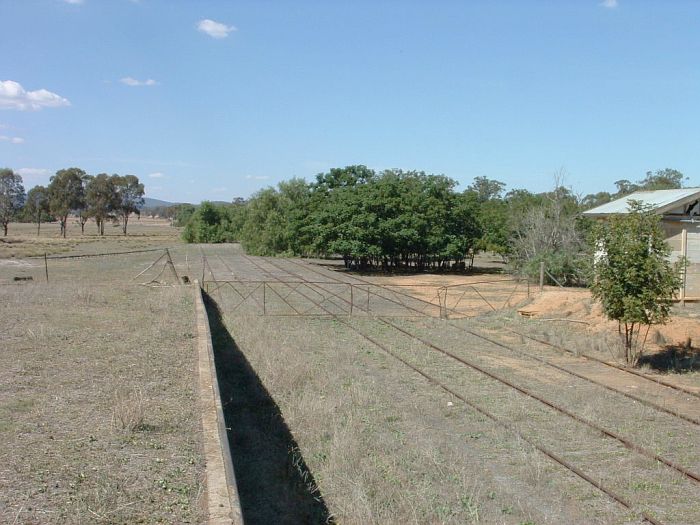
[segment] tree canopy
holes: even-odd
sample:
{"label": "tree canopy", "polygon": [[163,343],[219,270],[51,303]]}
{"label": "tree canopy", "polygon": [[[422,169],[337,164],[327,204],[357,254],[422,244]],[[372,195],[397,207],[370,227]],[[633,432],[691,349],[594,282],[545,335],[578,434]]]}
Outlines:
{"label": "tree canopy", "polygon": [[4,168],[0,170],[0,223],[3,228],[5,237],[7,235],[9,222],[15,218],[24,205],[26,195],[23,185],[22,177],[10,169]]}
{"label": "tree canopy", "polygon": [[637,201],[631,201],[629,213],[615,216],[597,226],[593,231],[593,238],[597,251],[591,290],[594,298],[600,302],[607,317],[618,322],[620,329],[624,328],[625,357],[628,363],[636,364],[643,351],[646,335],[640,340],[640,326],[664,323],[668,318],[673,297],[680,285],[680,271],[684,260],[672,264],[669,259],[670,249],[664,238],[660,223],[661,218]]}
{"label": "tree canopy", "polygon": [[55,175],[50,178],[50,183],[48,187],[49,195],[49,204],[51,212],[57,217],[60,223],[62,236],[66,237],[67,221],[69,214],[73,211],[81,209],[84,205],[84,187],[83,185],[86,174],[82,169],[76,168],[69,168],[57,171]]}

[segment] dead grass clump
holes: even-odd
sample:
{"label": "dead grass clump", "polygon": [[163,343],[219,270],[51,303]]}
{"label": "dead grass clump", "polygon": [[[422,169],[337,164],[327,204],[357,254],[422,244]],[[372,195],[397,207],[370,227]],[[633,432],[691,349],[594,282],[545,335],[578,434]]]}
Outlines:
{"label": "dead grass clump", "polygon": [[124,389],[117,390],[114,395],[112,413],[112,427],[117,430],[122,431],[135,432],[146,428],[145,422],[146,414],[146,404],[143,392],[140,388]]}

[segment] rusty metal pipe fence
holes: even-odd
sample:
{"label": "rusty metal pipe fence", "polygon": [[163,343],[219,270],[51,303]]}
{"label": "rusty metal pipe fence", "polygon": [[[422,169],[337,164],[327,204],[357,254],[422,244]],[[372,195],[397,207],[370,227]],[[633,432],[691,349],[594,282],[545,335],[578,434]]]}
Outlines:
{"label": "rusty metal pipe fence", "polygon": [[270,316],[299,316],[304,317],[347,316],[424,317],[454,318],[475,316],[511,307],[530,296],[528,282],[518,279],[507,279],[441,286],[428,284],[377,284],[303,280],[224,280],[204,279],[201,285],[207,294],[226,294],[227,311]]}

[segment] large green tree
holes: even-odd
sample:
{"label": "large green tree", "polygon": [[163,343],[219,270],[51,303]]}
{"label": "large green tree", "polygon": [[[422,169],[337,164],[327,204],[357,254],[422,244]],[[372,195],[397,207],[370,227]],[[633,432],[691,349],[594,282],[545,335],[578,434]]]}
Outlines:
{"label": "large green tree", "polygon": [[116,215],[120,218],[122,226],[122,233],[127,236],[127,227],[129,218],[132,213],[140,214],[140,210],[144,203],[144,185],[140,183],[138,177],[131,175],[113,176],[114,184],[116,189],[118,204],[116,208]]}
{"label": "large green tree", "polygon": [[47,220],[49,217],[49,193],[47,188],[38,184],[28,192],[25,207],[25,218],[34,220],[37,224],[37,237],[40,233],[40,227],[42,220]]}
{"label": "large green tree", "polygon": [[0,170],[0,223],[3,228],[5,237],[7,235],[9,222],[14,219],[22,208],[26,197],[21,176],[10,169],[5,168]]}
{"label": "large green tree", "polygon": [[100,235],[104,235],[104,226],[106,221],[113,219],[120,204],[115,183],[115,176],[110,176],[104,173],[102,173],[89,180],[86,186],[86,195],[85,199],[87,208],[87,216],[94,218]]}
{"label": "large green tree", "polygon": [[[664,238],[660,222],[660,217],[637,201],[630,201],[629,213],[614,216],[596,226],[593,233],[597,250],[591,289],[593,297],[600,302],[607,317],[618,322],[619,331],[623,338],[625,360],[632,365],[636,365],[643,352],[649,326],[662,323],[668,319],[673,298],[681,283],[680,272],[685,261],[679,261],[673,264],[669,261],[670,249]],[[647,328],[640,340],[641,328]]]}
{"label": "large green tree", "polygon": [[49,195],[49,206],[51,211],[59,220],[62,235],[65,239],[67,231],[67,221],[70,213],[81,209],[84,205],[84,179],[87,174],[81,169],[74,167],[57,171],[55,175],[50,178],[50,183],[48,187]]}

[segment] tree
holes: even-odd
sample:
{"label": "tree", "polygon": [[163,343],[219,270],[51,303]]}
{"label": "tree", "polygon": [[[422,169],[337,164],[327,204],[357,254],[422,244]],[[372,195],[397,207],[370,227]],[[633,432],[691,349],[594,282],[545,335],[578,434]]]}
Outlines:
{"label": "tree", "polygon": [[[591,288],[592,296],[600,302],[607,317],[618,322],[618,332],[623,336],[626,363],[636,365],[644,350],[644,344],[651,324],[663,324],[668,319],[673,297],[681,285],[680,271],[685,261],[679,261],[672,265],[669,259],[670,249],[664,238],[659,217],[638,201],[630,201],[629,213],[615,216],[594,228],[593,238],[597,251],[594,266],[594,276]],[[647,328],[640,343],[640,332],[643,325]]]}
{"label": "tree", "polygon": [[83,181],[86,174],[82,169],[76,168],[69,168],[57,171],[55,175],[51,177],[48,189],[49,193],[49,205],[51,212],[58,218],[61,229],[61,234],[66,238],[67,226],[67,220],[71,211],[78,210],[84,205],[84,190]]}
{"label": "tree", "polygon": [[585,239],[581,232],[578,217],[578,205],[577,200],[570,190],[561,186],[557,180],[553,191],[538,195],[521,192],[518,201],[513,203],[512,219],[514,223],[511,243],[512,253],[512,261],[516,267],[532,277],[539,274],[540,263],[544,262],[548,272],[562,285],[580,284],[584,276]]}
{"label": "tree", "polygon": [[17,214],[21,210],[25,200],[25,193],[21,176],[15,173],[10,169],[0,169],[0,223],[3,227],[5,236],[7,236],[9,223]]}
{"label": "tree", "polygon": [[42,220],[48,219],[49,215],[49,193],[46,187],[38,185],[31,189],[28,193],[25,208],[26,217],[34,220],[37,224],[37,237],[40,233],[40,227]]}
{"label": "tree", "polygon": [[90,216],[88,212],[88,208],[86,200],[86,195],[87,187],[90,182],[94,177],[90,175],[85,174],[82,178],[83,191],[81,192],[81,196],[78,208],[74,210],[78,214],[78,218],[81,229],[81,233],[84,234],[84,228]]}
{"label": "tree", "polygon": [[648,190],[673,189],[678,189],[682,187],[683,181],[688,179],[680,171],[673,169],[666,168],[655,172],[647,171],[645,179],[639,182],[639,189]]}
{"label": "tree", "polygon": [[103,173],[96,176],[89,181],[86,187],[86,199],[87,211],[86,216],[93,217],[96,222],[99,234],[104,236],[104,225],[106,221],[114,218],[114,214],[120,203],[118,198],[114,176],[110,177],[108,174]]}
{"label": "tree", "polygon": [[494,200],[500,200],[505,187],[505,183],[482,176],[474,177],[474,180],[472,184],[468,186],[467,190],[475,192],[478,196],[478,200],[482,202]]}
{"label": "tree", "polygon": [[140,183],[138,177],[131,175],[120,176],[116,175],[113,178],[118,198],[118,205],[116,209],[117,216],[121,218],[123,235],[127,235],[127,225],[130,214],[135,213],[140,214],[140,210],[144,203],[144,185]]}

